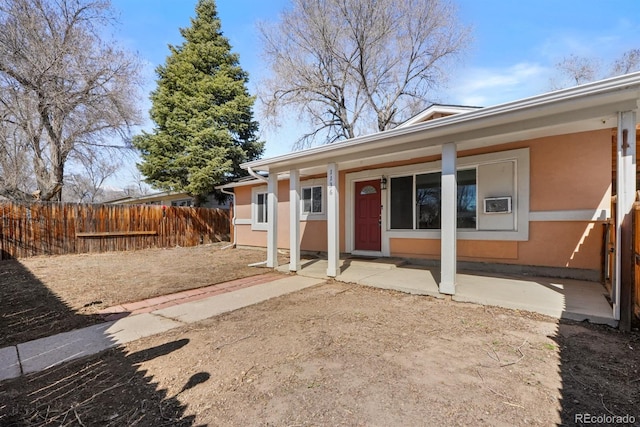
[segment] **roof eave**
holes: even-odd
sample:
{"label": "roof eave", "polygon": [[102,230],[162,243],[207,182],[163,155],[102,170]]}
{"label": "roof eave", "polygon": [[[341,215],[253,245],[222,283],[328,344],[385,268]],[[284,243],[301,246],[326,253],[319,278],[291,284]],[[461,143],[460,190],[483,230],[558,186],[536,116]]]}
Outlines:
{"label": "roof eave", "polygon": [[[498,125],[553,116],[559,113],[601,105],[611,105],[617,102],[627,101],[625,108],[637,109],[637,100],[640,96],[640,72],[535,96],[474,111],[471,111],[413,125],[355,138],[341,142],[312,148],[275,157],[244,163],[240,167],[264,171],[284,169],[301,161],[308,163],[315,161],[322,161],[359,150],[365,146],[373,149],[381,145],[392,146],[419,139],[424,140],[424,145],[441,145],[442,137],[451,136],[451,141],[455,140],[455,135]],[[575,105],[579,100],[581,105]]]}

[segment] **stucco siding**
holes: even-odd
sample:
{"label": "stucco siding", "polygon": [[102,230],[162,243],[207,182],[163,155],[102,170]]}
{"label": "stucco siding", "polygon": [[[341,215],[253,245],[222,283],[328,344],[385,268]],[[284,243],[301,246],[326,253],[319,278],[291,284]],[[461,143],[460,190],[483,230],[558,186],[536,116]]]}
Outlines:
{"label": "stucco siding", "polygon": [[597,208],[604,199],[610,204],[611,170],[611,131],[600,131],[598,132],[573,134],[531,141],[530,161],[531,165],[531,211],[566,210]]}
{"label": "stucco siding", "polygon": [[242,219],[251,220],[251,187],[237,187],[235,190],[235,213],[237,219]]}
{"label": "stucco siding", "polygon": [[[514,214],[531,216],[528,226],[529,235],[525,241],[487,240],[458,240],[458,260],[599,270],[602,246],[602,219],[571,218],[571,215],[587,215],[591,212],[608,212],[611,196],[611,130],[601,130],[511,143],[458,153],[460,158],[523,148],[529,148],[529,211]],[[266,230],[252,230],[251,187],[236,187],[236,215],[242,224],[237,227],[237,240],[240,245],[266,246]],[[423,239],[415,236],[411,238],[389,237],[389,255],[398,257],[438,259],[440,255],[440,240],[432,238]],[[325,219],[301,221],[301,250],[306,251],[327,251],[327,224]],[[278,247],[289,249],[289,180],[283,180],[279,182],[278,231]],[[348,225],[350,221],[345,217],[347,175],[364,169],[340,170],[339,177],[339,219],[340,251],[345,252],[347,233],[353,232]],[[375,175],[374,169],[421,163],[440,159],[434,156],[407,161],[381,164],[369,169]],[[320,179],[324,176],[302,177],[301,185],[312,179]],[[497,172],[490,170],[486,173],[493,177]],[[478,199],[478,211],[483,208]],[[555,220],[545,220],[556,215]]]}
{"label": "stucco siding", "polygon": [[251,231],[251,225],[241,224],[243,225],[236,225],[236,244],[243,246],[247,246],[266,247],[267,241],[267,233],[262,231]]}

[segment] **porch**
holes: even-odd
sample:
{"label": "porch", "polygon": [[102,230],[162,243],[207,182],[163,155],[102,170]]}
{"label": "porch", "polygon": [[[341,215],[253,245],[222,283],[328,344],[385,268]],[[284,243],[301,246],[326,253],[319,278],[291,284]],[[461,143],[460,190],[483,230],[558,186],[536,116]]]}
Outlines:
{"label": "porch", "polygon": [[[606,297],[607,290],[599,283],[569,279],[491,274],[461,270],[456,276],[456,293],[451,297],[455,301],[473,303],[535,312],[553,317],[579,321],[588,320],[593,323],[618,326]],[[402,260],[390,258],[354,259],[340,259],[340,273],[334,280],[414,294],[442,298],[446,297],[439,292],[440,268],[408,264]],[[328,261],[324,259],[302,260],[298,275],[317,278],[326,278]],[[288,263],[279,267],[279,271],[288,272]]]}
{"label": "porch", "polygon": [[[301,260],[301,251],[326,252],[328,261],[319,262],[320,275],[363,284],[380,280],[409,286],[411,280],[388,278],[398,271],[375,274],[355,272],[352,262],[346,269],[340,253],[380,257],[401,256],[440,259],[439,268],[413,271],[414,291],[447,294],[461,300],[530,309],[559,317],[592,316],[620,320],[625,329],[629,327],[630,241],[630,213],[636,197],[636,138],[638,101],[640,97],[640,72],[506,103],[443,117],[267,159],[254,160],[241,165],[255,179],[219,188],[237,188],[241,208],[233,222],[247,230],[242,244],[267,247],[266,267],[276,268],[279,248],[291,251],[288,271],[305,273]],[[596,271],[600,258],[594,231],[597,224],[615,218],[615,245],[609,307],[598,287],[593,290],[598,309],[593,311],[591,297],[584,299],[588,288],[598,285],[544,280],[458,274],[458,259]],[[609,207],[613,192],[618,199],[614,218]],[[609,157],[612,141],[616,143],[614,158]]]}

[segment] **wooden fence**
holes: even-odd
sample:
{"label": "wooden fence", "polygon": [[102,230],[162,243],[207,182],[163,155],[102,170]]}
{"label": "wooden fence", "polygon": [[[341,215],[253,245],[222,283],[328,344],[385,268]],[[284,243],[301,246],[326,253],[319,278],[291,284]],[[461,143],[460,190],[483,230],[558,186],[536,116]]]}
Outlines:
{"label": "wooden fence", "polygon": [[230,227],[229,213],[225,210],[204,208],[170,207],[151,205],[98,205],[59,203],[38,203],[24,204],[8,202],[0,202],[0,259],[19,258],[40,255],[137,250],[147,248],[163,248],[179,246],[192,246],[229,239]]}

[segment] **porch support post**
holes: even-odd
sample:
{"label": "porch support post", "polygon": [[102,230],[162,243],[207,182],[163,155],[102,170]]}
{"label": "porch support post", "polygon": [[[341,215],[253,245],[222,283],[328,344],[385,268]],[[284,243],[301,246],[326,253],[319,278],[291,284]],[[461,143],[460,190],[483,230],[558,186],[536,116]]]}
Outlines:
{"label": "porch support post", "polygon": [[277,215],[278,207],[278,178],[277,173],[270,173],[268,178],[267,189],[268,193],[267,208],[267,267],[272,268],[276,268],[278,265],[278,248],[277,229],[278,219]]}
{"label": "porch support post", "polygon": [[621,329],[630,329],[633,312],[632,290],[633,284],[632,270],[633,266],[631,261],[634,254],[632,234],[632,219],[633,205],[636,199],[636,112],[632,111],[618,112],[617,145],[617,167],[616,192],[617,196],[616,211],[616,242],[615,263],[615,281],[613,289],[613,314],[615,319],[619,320]]}
{"label": "porch support post", "polygon": [[441,204],[441,281],[439,285],[439,293],[455,295],[457,262],[457,234],[457,175],[456,170],[457,162],[456,143],[447,143],[442,146],[442,171]]}
{"label": "porch support post", "polygon": [[327,251],[328,261],[327,276],[332,277],[337,277],[340,269],[339,262],[340,249],[339,246],[339,184],[338,167],[336,163],[329,163],[327,169],[327,242],[328,246]]}
{"label": "porch support post", "polygon": [[290,212],[290,224],[289,228],[290,236],[290,259],[289,270],[296,273],[300,268],[300,187],[300,177],[299,170],[290,170],[290,175],[289,182],[290,186],[289,190]]}

